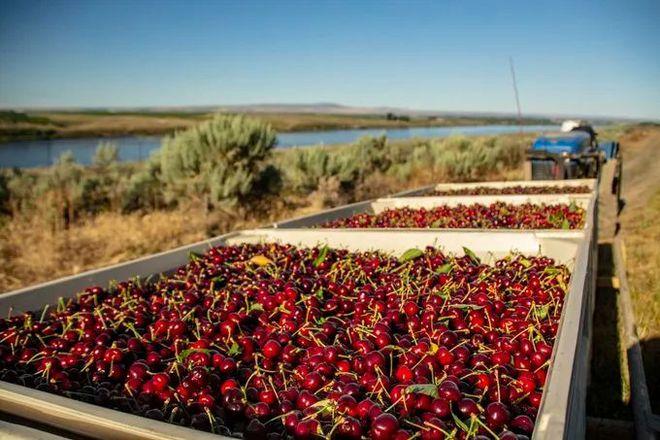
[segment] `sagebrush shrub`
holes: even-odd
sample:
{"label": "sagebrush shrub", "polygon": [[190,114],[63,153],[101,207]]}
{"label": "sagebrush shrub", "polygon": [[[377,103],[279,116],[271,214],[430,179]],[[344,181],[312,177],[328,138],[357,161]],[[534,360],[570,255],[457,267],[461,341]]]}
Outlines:
{"label": "sagebrush shrub", "polygon": [[209,202],[214,205],[226,205],[233,206],[246,203],[251,199],[268,192],[270,188],[260,188],[258,183],[264,183],[260,175],[264,168],[264,160],[269,156],[276,141],[275,133],[269,124],[240,115],[226,115],[220,114],[209,120],[165,139],[160,153],[162,178],[170,197],[174,198],[190,196],[197,197],[210,197]]}

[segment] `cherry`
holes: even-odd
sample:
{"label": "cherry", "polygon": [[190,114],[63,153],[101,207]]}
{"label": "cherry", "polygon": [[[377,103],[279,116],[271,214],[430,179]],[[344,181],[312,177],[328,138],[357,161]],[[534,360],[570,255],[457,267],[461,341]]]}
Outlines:
{"label": "cherry", "polygon": [[169,382],[169,375],[164,373],[157,373],[152,377],[151,382],[156,390],[160,390],[159,391],[164,389],[168,386]]}
{"label": "cherry", "polygon": [[246,440],[265,440],[267,437],[267,433],[266,426],[261,422],[257,419],[252,419],[248,424],[244,431],[243,438]]}
{"label": "cherry", "polygon": [[446,366],[451,364],[454,362],[455,358],[454,354],[446,347],[441,345],[436,353],[436,357],[440,363],[442,365]]}
{"label": "cherry", "polygon": [[444,418],[448,417],[451,413],[451,407],[449,401],[443,398],[437,398],[432,401],[431,406],[431,411],[439,417]]}
{"label": "cherry", "polygon": [[526,415],[517,415],[511,420],[510,425],[513,429],[527,434],[531,434],[534,429],[534,423],[530,417]]}
{"label": "cherry", "polygon": [[486,420],[490,428],[499,428],[508,423],[510,417],[510,413],[505,405],[499,402],[491,402],[486,408]]}
{"label": "cherry", "polygon": [[308,439],[314,437],[319,434],[320,427],[318,421],[313,419],[309,419],[300,421],[296,424],[294,432],[294,437],[301,440]]}
{"label": "cherry", "polygon": [[394,438],[399,428],[399,424],[396,417],[388,413],[382,413],[373,419],[369,433],[374,440],[389,440]]}
{"label": "cherry", "polygon": [[506,430],[499,434],[499,439],[502,440],[520,440],[518,436],[512,432]]}
{"label": "cherry", "polygon": [[418,306],[415,302],[411,301],[408,301],[404,304],[403,309],[404,311],[407,316],[412,317],[417,315],[419,311],[419,307]]}
{"label": "cherry", "polygon": [[447,432],[447,426],[442,420],[432,417],[425,421],[424,428],[421,432],[420,438],[424,440],[443,440],[445,437],[445,432]]}
{"label": "cherry", "polygon": [[476,415],[480,414],[480,410],[475,401],[469,398],[464,398],[459,400],[457,407],[460,413],[467,417],[468,416]]}
{"label": "cherry", "polygon": [[279,342],[271,339],[265,343],[262,349],[262,352],[266,358],[271,359],[278,357],[281,352],[281,346]]}
{"label": "cherry", "polygon": [[313,392],[317,391],[323,384],[323,380],[321,376],[318,372],[312,372],[305,376],[302,384],[304,389],[308,391]]}
{"label": "cherry", "polygon": [[388,209],[376,214],[363,213],[326,222],[320,227],[329,228],[432,228],[443,227],[447,228],[536,229],[561,229],[567,224],[570,229],[576,229],[582,227],[584,223],[585,213],[584,209],[566,204],[542,205],[536,205],[529,203],[518,205],[508,204],[504,202],[497,202],[487,206],[479,204],[451,206],[439,206],[429,209],[424,208],[416,209],[407,207],[403,208]]}
{"label": "cherry", "polygon": [[440,396],[448,401],[453,402],[457,402],[461,398],[461,394],[459,389],[457,385],[453,382],[445,381],[440,386],[438,390]]}
{"label": "cherry", "polygon": [[134,379],[143,380],[147,375],[148,371],[148,367],[144,363],[140,362],[135,362],[130,366],[128,371],[129,377]]}
{"label": "cherry", "polygon": [[357,440],[361,439],[362,435],[362,428],[358,420],[352,417],[345,417],[338,427],[337,431],[339,435],[343,438],[351,440]]}
{"label": "cherry", "polygon": [[399,382],[404,383],[410,383],[414,377],[413,374],[412,370],[408,366],[404,365],[401,365],[396,368],[395,376]]}
{"label": "cherry", "polygon": [[483,186],[471,187],[443,190],[433,190],[423,195],[430,196],[465,195],[493,195],[526,194],[587,194],[592,191],[587,185],[565,186],[554,185],[538,186],[526,186],[517,185],[505,187],[495,187]]}
{"label": "cherry", "polygon": [[411,434],[407,431],[402,429],[399,429],[396,433],[393,438],[395,440],[408,440],[411,438]]}
{"label": "cherry", "polygon": [[361,418],[359,419],[365,419],[369,414],[373,408],[377,406],[373,401],[369,399],[366,399],[359,402],[356,409],[359,417]]}

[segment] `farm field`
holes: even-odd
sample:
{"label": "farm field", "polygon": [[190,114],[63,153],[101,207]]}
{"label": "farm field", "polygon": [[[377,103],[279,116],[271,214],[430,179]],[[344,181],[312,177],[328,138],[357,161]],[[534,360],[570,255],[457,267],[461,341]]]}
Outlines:
{"label": "farm field", "polygon": [[[105,111],[65,112],[0,112],[0,142],[23,140],[58,138],[105,137],[132,135],[160,135],[169,134],[177,130],[187,128],[201,121],[211,118],[214,112],[111,112]],[[356,115],[338,114],[257,112],[249,115],[270,123],[277,132],[287,132],[371,128],[433,127],[500,124],[517,124],[515,119],[500,117],[466,117],[460,116],[438,117],[427,117],[417,116],[406,119],[389,119],[384,115]],[[550,123],[550,120],[530,118],[522,122],[531,125]]]}

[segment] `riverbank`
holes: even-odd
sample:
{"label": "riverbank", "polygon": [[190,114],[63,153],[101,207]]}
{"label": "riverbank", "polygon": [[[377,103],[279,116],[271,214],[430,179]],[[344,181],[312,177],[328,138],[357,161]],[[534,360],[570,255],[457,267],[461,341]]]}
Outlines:
{"label": "riverbank", "polygon": [[[118,150],[118,162],[140,162],[146,160],[161,147],[163,138],[158,136],[129,136],[129,137],[61,139],[26,141],[16,141],[0,144],[0,168],[31,168],[49,166],[57,162],[61,155],[71,153],[76,162],[83,165],[90,165],[100,144],[112,144]],[[476,125],[472,126],[426,127],[336,130],[277,133],[276,151],[281,151],[294,147],[306,148],[323,146],[332,147],[354,143],[363,137],[379,137],[384,136],[393,141],[399,141],[409,139],[436,139],[459,135],[473,136],[501,135],[521,132],[526,133],[536,133],[557,130],[556,126],[540,125],[513,126],[509,125]]]}
{"label": "riverbank", "polygon": [[[96,137],[107,138],[126,136],[164,136],[211,118],[214,113],[208,112],[56,112],[22,112],[0,111],[0,143],[20,140],[71,139]],[[370,115],[355,115],[316,113],[281,113],[259,112],[249,115],[269,123],[277,132],[290,133],[310,131],[376,128],[380,129],[422,127],[436,127],[482,125],[515,125],[519,123],[516,119],[504,117],[473,117],[457,116],[437,117],[376,114]],[[540,118],[525,118],[520,122],[524,125],[540,125],[556,123],[548,119]]]}

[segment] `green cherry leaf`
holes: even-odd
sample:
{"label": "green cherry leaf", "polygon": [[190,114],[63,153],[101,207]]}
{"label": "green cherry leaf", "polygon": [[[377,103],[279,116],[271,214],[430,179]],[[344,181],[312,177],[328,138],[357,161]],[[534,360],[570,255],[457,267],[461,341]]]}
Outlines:
{"label": "green cherry leaf", "polygon": [[411,261],[420,257],[425,253],[421,250],[416,248],[411,248],[404,252],[398,259],[398,261],[402,263],[404,262]]}
{"label": "green cherry leaf", "polygon": [[453,267],[451,263],[447,263],[437,268],[435,272],[437,274],[444,274],[449,273],[451,272]]}
{"label": "green cherry leaf", "polygon": [[326,244],[320,251],[319,254],[315,260],[313,262],[313,266],[316,267],[323,263],[328,253],[329,249]]}
{"label": "green cherry leaf", "polygon": [[480,264],[480,260],[477,256],[473,251],[466,247],[463,247],[463,252],[464,250],[465,255],[469,257],[475,265],[479,265]]}
{"label": "green cherry leaf", "polygon": [[439,397],[438,391],[438,387],[434,384],[415,384],[409,385],[406,389],[406,393],[415,393],[424,394],[435,398]]}

